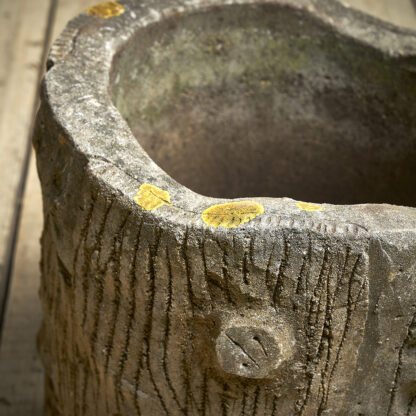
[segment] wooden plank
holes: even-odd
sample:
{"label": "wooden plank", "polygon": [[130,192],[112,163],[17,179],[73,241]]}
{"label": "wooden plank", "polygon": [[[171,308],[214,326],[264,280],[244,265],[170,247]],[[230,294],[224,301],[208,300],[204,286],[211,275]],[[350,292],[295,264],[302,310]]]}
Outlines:
{"label": "wooden plank", "polygon": [[22,213],[14,268],[0,354],[0,414],[5,416],[30,415],[36,416],[43,414],[43,371],[36,352],[36,336],[41,322],[41,309],[37,294],[38,293],[39,279],[38,265],[40,256],[39,238],[42,227],[41,196],[40,186],[35,168],[34,157],[30,164],[29,174]]}
{"label": "wooden plank", "polygon": [[[36,170],[34,155],[32,153],[30,162],[16,249],[9,296],[0,349],[0,416],[41,416],[43,412],[43,371],[37,355],[36,346],[36,337],[41,321],[41,311],[38,294],[40,276],[39,271],[40,248],[39,243],[43,219],[40,186]],[[18,90],[19,81],[23,90],[12,101],[5,117],[1,112],[0,125],[3,127],[0,146],[0,172],[7,181],[0,181],[3,187],[3,182],[14,181],[9,183],[10,193],[16,190],[18,175],[7,171],[14,167],[6,153],[18,155],[20,163],[23,163],[26,144],[30,134],[31,119],[37,81],[36,68],[39,68],[40,61],[29,68],[22,67],[23,74],[11,76],[8,71],[17,71],[22,62],[33,62],[34,57],[25,56],[21,44],[17,42],[15,47],[22,48],[17,52],[12,49],[8,54],[0,55],[0,64],[3,64],[3,58],[8,66],[7,70],[0,65],[0,81],[0,97],[6,97],[3,91],[7,91],[11,98],[13,89]],[[42,39],[39,32],[45,29],[49,0],[38,0],[31,2],[24,0],[14,0],[20,6],[7,14],[12,23],[10,30],[20,31],[19,26],[31,26],[34,36],[30,37],[31,32],[27,29],[20,35],[15,33],[12,37],[19,36],[33,48],[38,45],[40,60]],[[52,39],[56,38],[63,29],[68,20],[88,7],[96,3],[96,0],[59,0],[57,6],[53,30]],[[7,119],[14,124],[24,123],[18,126],[13,126],[7,137],[16,141],[15,146],[3,145],[6,127],[2,122]],[[8,44],[3,36],[7,31],[0,24],[0,44],[2,48]],[[4,198],[0,198],[0,219],[5,212],[1,210]],[[40,7],[43,7],[44,24],[40,25],[41,14]],[[3,6],[0,0],[0,15]],[[26,113],[21,107],[26,104]],[[8,102],[4,99],[3,106]],[[28,5],[26,10],[22,5]],[[13,121],[13,111],[16,115]],[[16,18],[15,13],[21,14]],[[2,241],[0,239],[0,253]]]}
{"label": "wooden plank", "polygon": [[0,179],[0,319],[0,323],[9,270],[9,261],[12,238],[16,221],[17,208],[22,191],[22,177],[27,159],[30,133],[37,88],[37,84],[44,46],[44,41],[48,20],[50,0],[39,0],[31,2],[23,0],[0,1]]}
{"label": "wooden plank", "polygon": [[416,10],[411,0],[342,0],[342,4],[350,6],[381,19],[397,25],[413,29],[416,29]]}

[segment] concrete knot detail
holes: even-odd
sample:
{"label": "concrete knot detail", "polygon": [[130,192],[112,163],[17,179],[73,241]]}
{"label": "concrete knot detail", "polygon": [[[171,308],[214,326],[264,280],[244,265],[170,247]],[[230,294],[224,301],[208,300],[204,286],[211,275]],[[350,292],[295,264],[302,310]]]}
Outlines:
{"label": "concrete knot detail", "polygon": [[280,325],[276,327],[262,324],[250,323],[251,319],[246,319],[246,322],[234,322],[222,328],[215,342],[215,351],[218,363],[222,370],[229,374],[248,378],[257,379],[269,378],[274,376],[276,371],[283,362],[292,356],[294,344],[286,327]]}

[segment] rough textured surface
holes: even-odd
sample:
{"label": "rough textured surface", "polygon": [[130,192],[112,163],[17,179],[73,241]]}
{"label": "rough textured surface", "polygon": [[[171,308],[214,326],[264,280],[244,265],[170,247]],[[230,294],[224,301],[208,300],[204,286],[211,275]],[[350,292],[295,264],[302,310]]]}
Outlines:
{"label": "rough textured surface", "polygon": [[[253,198],[258,195],[277,196],[287,193],[279,184],[286,180],[288,195],[317,202],[393,202],[404,205],[415,205],[411,164],[397,162],[415,154],[414,80],[415,35],[327,1],[273,1],[263,2],[122,2],[126,13],[106,19],[84,14],[72,21],[52,49],[43,89],[43,101],[38,117],[35,143],[44,202],[45,228],[43,236],[42,290],[44,321],[39,344],[47,375],[46,400],[49,415],[361,415],[416,415],[415,332],[416,320],[416,208],[383,204],[341,205],[306,205],[287,198]],[[219,147],[237,125],[240,104],[246,107],[247,122],[238,134],[245,152],[236,144],[226,151],[205,148],[204,155],[213,165],[199,169],[198,148],[210,140]],[[392,166],[382,159],[378,174],[392,182],[366,185],[367,175],[377,170],[352,156],[371,158],[380,145],[385,146],[378,154],[391,155]],[[175,179],[194,187],[207,186],[211,195],[224,196],[226,191],[251,202],[230,211],[233,201],[203,196],[178,183]],[[309,132],[315,150],[311,165],[328,173],[311,180],[302,143]],[[202,215],[210,206],[227,204],[220,221],[208,226]],[[248,169],[261,167],[262,154],[274,168],[252,178],[253,185],[246,187]],[[267,52],[273,39],[284,62],[251,55],[257,49]],[[224,129],[204,130],[216,119],[212,114],[223,114]],[[194,35],[195,51],[191,54],[192,41],[178,49],[186,29]],[[220,36],[207,46],[206,56],[200,54],[204,32],[209,40],[219,30]],[[287,160],[288,179],[281,170],[283,152],[296,148]],[[268,115],[265,123],[250,130],[256,113]],[[157,166],[174,169],[177,158],[180,171],[169,176]],[[187,155],[188,166],[179,159],[193,144],[198,150]],[[238,39],[228,51],[222,39]],[[304,79],[302,96],[294,79]],[[263,209],[246,212],[255,202]],[[146,208],[139,204],[146,188]],[[180,55],[188,65],[176,67]],[[173,71],[162,62],[170,57]],[[361,182],[353,176],[362,168]],[[388,118],[381,128],[375,120]],[[203,120],[200,132],[192,126]],[[259,37],[244,36],[247,29]],[[278,136],[272,132],[290,126]],[[337,159],[346,169],[337,170]],[[302,179],[309,185],[299,190]],[[339,136],[343,146],[336,150]],[[295,112],[297,100],[302,112]]]}

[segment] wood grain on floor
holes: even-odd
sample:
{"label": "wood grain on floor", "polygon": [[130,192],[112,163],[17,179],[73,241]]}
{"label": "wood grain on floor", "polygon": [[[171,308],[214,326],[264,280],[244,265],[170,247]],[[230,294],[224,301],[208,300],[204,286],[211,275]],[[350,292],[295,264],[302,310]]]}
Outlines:
{"label": "wood grain on floor", "polygon": [[410,0],[342,0],[341,2],[345,5],[358,9],[382,20],[412,29],[416,29],[416,9]]}
{"label": "wood grain on floor", "polygon": [[41,319],[41,310],[37,295],[38,291],[39,279],[38,265],[40,256],[39,238],[42,226],[41,199],[40,186],[35,169],[35,161],[33,157],[30,163],[29,174],[18,238],[16,257],[8,302],[7,315],[4,325],[0,358],[0,415],[4,416],[21,415],[42,415],[43,377],[42,368],[37,357],[35,342]]}
{"label": "wood grain on floor", "polygon": [[28,139],[32,124],[37,87],[48,20],[50,0],[38,0],[34,1],[18,0],[0,2],[0,176],[0,302],[2,306],[9,270],[10,251],[21,194],[21,181],[28,152]]}
{"label": "wood grain on floor", "polygon": [[[38,298],[40,249],[39,241],[42,227],[42,207],[40,186],[36,170],[33,151],[30,160],[14,262],[0,349],[0,416],[43,416],[43,374],[36,350],[36,335],[39,329],[41,320],[41,310]],[[0,199],[0,219],[5,218],[5,213],[12,212],[16,191],[22,170],[29,137],[38,75],[36,71],[40,64],[47,20],[52,0],[13,0],[13,2],[0,2],[0,15],[4,4],[14,3],[19,5],[13,8],[9,7],[4,22],[10,19],[10,27],[5,28],[0,23],[0,44],[2,48],[8,41],[4,39],[8,30],[13,31],[11,38],[15,37],[11,52],[6,54],[0,47],[0,175],[10,181],[6,184],[1,178]],[[67,21],[76,15],[97,2],[96,0],[58,0],[53,20],[53,30],[51,38],[55,39],[64,28]],[[0,256],[4,239],[0,231]],[[3,230],[10,226],[4,222],[0,224]],[[11,187],[9,191],[2,194],[5,186]],[[18,72],[10,76],[6,71]],[[6,80],[5,85],[1,83],[2,78]]]}

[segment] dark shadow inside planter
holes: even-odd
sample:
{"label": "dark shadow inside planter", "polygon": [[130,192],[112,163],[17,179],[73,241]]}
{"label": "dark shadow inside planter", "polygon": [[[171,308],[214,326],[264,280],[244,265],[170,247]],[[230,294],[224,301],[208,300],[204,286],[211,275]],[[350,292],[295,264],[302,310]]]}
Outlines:
{"label": "dark shadow inside planter", "polygon": [[241,6],[234,5],[191,15],[177,15],[136,33],[114,59],[111,81],[111,92],[114,103],[128,123],[141,145],[153,160],[178,182],[203,195],[232,198],[241,197],[291,197],[299,200],[334,203],[391,203],[416,207],[416,77],[403,62],[385,57],[377,50],[335,33],[333,29],[298,11],[271,5]]}

